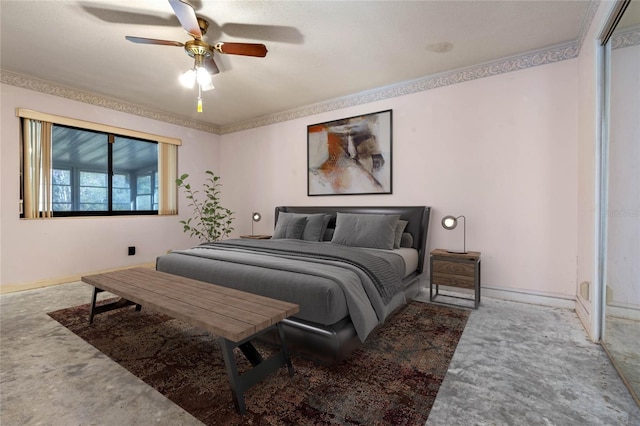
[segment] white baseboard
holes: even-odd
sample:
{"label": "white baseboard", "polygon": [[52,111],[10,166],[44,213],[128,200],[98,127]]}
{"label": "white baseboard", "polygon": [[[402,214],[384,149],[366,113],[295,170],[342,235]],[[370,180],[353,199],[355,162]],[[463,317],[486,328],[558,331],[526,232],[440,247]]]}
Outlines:
{"label": "white baseboard", "polygon": [[[575,296],[513,289],[508,288],[482,285],[481,290],[481,297],[489,297],[498,299],[538,305],[574,310],[576,309],[576,300]],[[428,296],[429,290],[429,279],[426,277],[422,279],[423,289]],[[465,291],[465,288],[460,290],[467,295],[474,290]],[[443,287],[448,290],[459,290],[449,287]]]}
{"label": "white baseboard", "polygon": [[614,304],[608,304],[605,308],[605,315],[637,321],[640,321],[640,308],[638,307],[622,306]]}
{"label": "white baseboard", "polygon": [[82,276],[108,272],[139,267],[155,268],[155,263],[148,263],[146,264],[142,264],[104,270],[91,272],[80,273],[78,274],[31,282],[15,284],[0,285],[0,294],[4,294],[47,287],[80,281]]}
{"label": "white baseboard", "polygon": [[481,296],[485,296],[505,300],[538,305],[574,310],[576,305],[574,297],[566,295],[545,293],[541,292],[527,291],[487,286],[483,286],[481,290]]}
{"label": "white baseboard", "polygon": [[598,342],[594,337],[591,332],[592,329],[591,322],[590,312],[588,306],[585,305],[583,299],[577,297],[575,305],[575,310],[578,317],[582,325],[590,340],[596,343]]}

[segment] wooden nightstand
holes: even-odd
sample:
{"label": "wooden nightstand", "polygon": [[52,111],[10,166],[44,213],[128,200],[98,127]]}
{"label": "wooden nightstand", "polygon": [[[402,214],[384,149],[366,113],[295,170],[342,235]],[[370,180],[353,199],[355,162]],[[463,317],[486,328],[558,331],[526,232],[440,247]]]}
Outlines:
{"label": "wooden nightstand", "polygon": [[[443,249],[436,249],[430,252],[430,300],[434,301],[439,294],[439,285],[453,287],[470,289],[474,289],[474,299],[447,295],[445,297],[450,297],[474,301],[474,307],[476,310],[480,302],[481,282],[480,252],[474,252],[470,251],[464,254],[456,253],[451,253]],[[433,291],[435,285],[435,295]]]}
{"label": "wooden nightstand", "polygon": [[257,235],[241,235],[240,238],[247,239],[270,239],[273,237],[270,235],[261,235],[255,234]]}

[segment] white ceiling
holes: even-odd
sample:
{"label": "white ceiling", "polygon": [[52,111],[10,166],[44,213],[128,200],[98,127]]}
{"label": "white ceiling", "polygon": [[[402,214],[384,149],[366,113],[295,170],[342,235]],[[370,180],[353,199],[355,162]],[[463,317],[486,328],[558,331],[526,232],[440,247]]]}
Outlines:
{"label": "white ceiling", "polygon": [[204,94],[204,113],[196,113],[197,89],[186,89],[178,84],[178,75],[194,65],[181,47],[134,44],[125,40],[126,35],[184,42],[191,38],[182,29],[167,0],[53,1],[1,0],[1,69],[10,71],[178,116],[222,127],[372,89],[483,63],[555,45],[578,40],[590,5],[589,1],[339,1],[219,1],[187,0],[210,25],[204,41],[231,41],[264,43],[269,51],[266,58],[217,55],[216,60],[221,70],[213,79],[216,89]]}

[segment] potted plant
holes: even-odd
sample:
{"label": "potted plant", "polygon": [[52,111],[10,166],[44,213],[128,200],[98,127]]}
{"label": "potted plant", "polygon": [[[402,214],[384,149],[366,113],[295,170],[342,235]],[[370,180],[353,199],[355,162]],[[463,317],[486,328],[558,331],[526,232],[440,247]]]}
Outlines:
{"label": "potted plant", "polygon": [[189,219],[180,221],[183,226],[184,232],[196,237],[203,242],[207,242],[218,241],[229,235],[235,229],[231,226],[234,218],[232,211],[220,205],[220,189],[222,185],[219,181],[220,177],[215,175],[213,171],[207,170],[205,174],[209,175],[203,184],[203,200],[198,199],[200,191],[192,189],[191,185],[187,181],[189,174],[182,174],[176,181],[177,186],[185,191],[186,198],[191,202],[187,205],[193,209],[193,215]]}

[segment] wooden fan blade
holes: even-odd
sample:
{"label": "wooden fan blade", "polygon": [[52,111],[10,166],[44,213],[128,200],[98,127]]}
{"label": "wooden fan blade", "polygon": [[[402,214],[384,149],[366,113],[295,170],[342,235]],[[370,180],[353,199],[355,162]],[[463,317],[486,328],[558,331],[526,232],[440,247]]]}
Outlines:
{"label": "wooden fan blade", "polygon": [[215,45],[215,50],[221,53],[228,54],[242,55],[246,56],[265,57],[268,51],[264,44],[244,43],[232,43],[220,42]]}
{"label": "wooden fan blade", "polygon": [[125,36],[126,39],[132,42],[136,43],[147,44],[162,45],[182,47],[184,44],[180,42],[174,41],[163,40],[146,38],[129,36]]}
{"label": "wooden fan blade", "polygon": [[213,57],[208,57],[210,58],[205,59],[203,65],[208,72],[212,75],[218,74],[220,71]]}
{"label": "wooden fan blade", "polygon": [[193,7],[187,3],[181,0],[168,0],[184,30],[194,38],[200,40],[202,37],[202,33]]}

